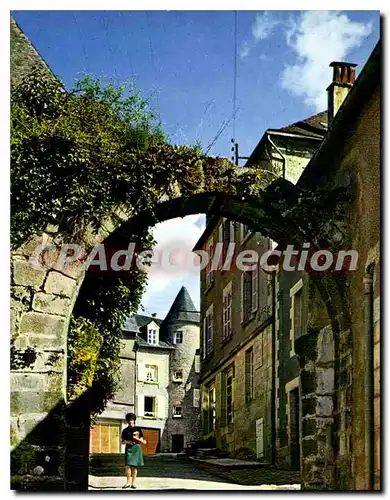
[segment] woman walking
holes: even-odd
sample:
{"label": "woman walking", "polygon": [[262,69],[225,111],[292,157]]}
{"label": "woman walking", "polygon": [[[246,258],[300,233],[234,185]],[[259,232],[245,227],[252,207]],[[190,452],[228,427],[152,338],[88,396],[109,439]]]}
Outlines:
{"label": "woman walking", "polygon": [[137,475],[137,467],[144,465],[142,448],[141,448],[140,444],[146,444],[146,440],[143,438],[143,434],[141,428],[135,425],[136,415],[133,413],[129,413],[125,416],[128,426],[122,432],[122,442],[126,444],[125,451],[125,456],[126,476],[127,480],[123,488],[129,488],[136,489],[135,483]]}

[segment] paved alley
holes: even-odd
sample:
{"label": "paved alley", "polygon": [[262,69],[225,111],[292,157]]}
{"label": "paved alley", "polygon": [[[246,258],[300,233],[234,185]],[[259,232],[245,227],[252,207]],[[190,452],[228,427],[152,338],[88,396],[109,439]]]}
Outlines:
{"label": "paved alley", "polygon": [[[190,490],[295,490],[300,489],[300,484],[279,484],[243,485],[231,482],[209,471],[202,469],[190,460],[172,455],[158,455],[145,457],[145,466],[139,469],[139,473],[137,481],[137,490]],[[102,468],[96,469],[92,469],[89,478],[89,490],[121,490],[125,482],[124,468],[119,466],[117,472],[111,467],[107,469],[107,476]]]}

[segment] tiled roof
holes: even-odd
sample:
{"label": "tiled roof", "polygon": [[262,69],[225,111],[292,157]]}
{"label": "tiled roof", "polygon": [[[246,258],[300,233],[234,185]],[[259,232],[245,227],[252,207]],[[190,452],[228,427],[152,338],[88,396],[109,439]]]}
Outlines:
{"label": "tiled roof", "polygon": [[160,326],[162,322],[162,320],[158,318],[151,316],[141,315],[137,314],[128,318],[127,318],[124,324],[123,329],[125,331],[131,332],[140,333],[140,329],[148,324],[153,321]]}

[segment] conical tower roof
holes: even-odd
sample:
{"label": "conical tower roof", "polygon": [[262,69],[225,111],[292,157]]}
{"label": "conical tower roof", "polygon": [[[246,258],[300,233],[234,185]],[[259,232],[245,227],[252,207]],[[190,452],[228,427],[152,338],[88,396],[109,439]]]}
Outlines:
{"label": "conical tower roof", "polygon": [[182,286],[171,307],[164,321],[164,325],[172,321],[182,321],[193,322],[200,323],[200,315],[199,311],[197,311],[189,293],[186,287]]}

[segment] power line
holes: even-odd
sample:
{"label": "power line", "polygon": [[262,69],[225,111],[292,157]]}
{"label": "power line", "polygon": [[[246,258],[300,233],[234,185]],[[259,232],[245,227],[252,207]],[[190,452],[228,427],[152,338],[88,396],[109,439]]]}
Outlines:
{"label": "power line", "polygon": [[132,64],[130,55],[128,49],[128,45],[126,40],[125,37],[126,34],[125,27],[121,11],[119,11],[119,14],[121,22],[123,34],[124,40],[125,38],[125,43],[127,59],[128,59],[132,75],[133,82],[134,80],[135,82],[135,73],[134,68]]}
{"label": "power line", "polygon": [[234,68],[233,91],[233,137],[235,140],[236,136],[236,122],[235,118],[236,114],[237,89],[237,11],[234,11]]}
{"label": "power line", "polygon": [[149,16],[149,12],[147,10],[146,12],[146,16],[148,32],[150,50],[151,60],[154,76],[156,87],[156,97],[157,109],[159,116],[160,114],[159,103],[157,87],[157,73],[154,55],[153,45],[152,40],[151,33],[151,29]]}

